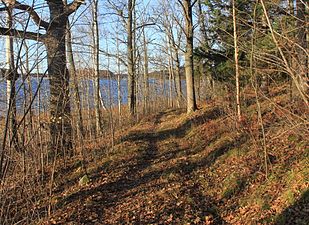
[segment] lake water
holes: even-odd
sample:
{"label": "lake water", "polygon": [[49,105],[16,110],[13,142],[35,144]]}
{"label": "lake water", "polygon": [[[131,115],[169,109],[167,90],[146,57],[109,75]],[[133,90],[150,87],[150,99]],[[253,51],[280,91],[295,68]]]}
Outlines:
{"label": "lake water", "polygon": [[[31,92],[33,96],[37,92],[39,85],[40,87],[39,96],[37,95],[33,103],[32,108],[37,111],[48,110],[49,104],[49,80],[46,78],[36,78],[32,77],[31,80]],[[106,106],[116,105],[118,100],[118,84],[117,80],[113,79],[100,79],[100,88],[103,100]],[[86,107],[93,108],[94,103],[93,99],[94,91],[94,84],[93,80],[84,79],[79,81],[79,86],[80,94],[82,101],[82,107],[85,108]],[[164,81],[151,78],[149,79],[150,91],[150,96],[167,96],[170,83],[166,80]],[[22,81],[24,80],[20,79],[16,81],[17,103],[17,109],[18,113],[21,113],[23,109],[23,104],[25,93],[29,96],[30,90],[28,83]],[[6,81],[1,79],[0,84],[0,116],[4,116],[6,113],[7,104],[6,95]],[[127,103],[127,79],[121,79],[120,86],[122,103],[125,104]],[[186,81],[182,81],[182,86],[184,91],[185,82]],[[172,84],[173,93],[175,96],[174,84]]]}

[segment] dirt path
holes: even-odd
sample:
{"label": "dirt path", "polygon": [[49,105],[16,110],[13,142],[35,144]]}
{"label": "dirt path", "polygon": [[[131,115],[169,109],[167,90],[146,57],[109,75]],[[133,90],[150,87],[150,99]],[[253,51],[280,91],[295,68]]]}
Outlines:
{"label": "dirt path", "polygon": [[159,224],[182,223],[186,221],[195,221],[195,224],[199,224],[207,218],[220,220],[214,209],[211,199],[207,196],[199,189],[199,185],[192,178],[192,173],[197,165],[189,165],[186,161],[187,154],[190,145],[183,140],[184,133],[184,128],[170,129],[168,122],[178,116],[172,111],[173,117],[167,112],[158,115],[148,125],[147,129],[137,130],[122,138],[122,142],[132,145],[138,148],[137,152],[122,159],[115,162],[111,165],[102,168],[90,176],[94,184],[88,187],[70,194],[62,201],[58,202],[56,207],[61,208],[53,219],[55,223],[90,224]]}

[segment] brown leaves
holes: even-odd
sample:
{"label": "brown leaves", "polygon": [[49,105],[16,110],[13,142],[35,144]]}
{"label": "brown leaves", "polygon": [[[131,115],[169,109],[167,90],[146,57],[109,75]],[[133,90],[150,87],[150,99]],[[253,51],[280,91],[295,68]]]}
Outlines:
{"label": "brown leaves", "polygon": [[[309,186],[307,178],[309,174],[304,149],[306,142],[303,137],[295,132],[287,132],[279,139],[268,139],[267,147],[270,155],[275,157],[270,166],[270,177],[266,180],[263,168],[263,154],[260,149],[257,141],[239,132],[237,133],[230,129],[232,122],[225,117],[214,115],[215,110],[207,108],[206,112],[200,111],[191,116],[163,113],[137,125],[122,135],[110,156],[94,162],[89,163],[88,171],[91,182],[87,185],[79,186],[78,181],[83,175],[74,164],[66,170],[58,170],[56,178],[52,216],[47,224],[203,224],[255,224],[272,223],[280,213],[291,218],[303,220],[303,215],[309,211],[308,207],[299,202],[304,192]],[[258,131],[258,127],[249,116],[246,127],[253,133]],[[40,196],[40,204],[36,204],[33,210],[37,212],[46,206],[49,201]],[[274,128],[278,130],[278,124],[273,124],[273,114],[266,119],[269,131]]]}

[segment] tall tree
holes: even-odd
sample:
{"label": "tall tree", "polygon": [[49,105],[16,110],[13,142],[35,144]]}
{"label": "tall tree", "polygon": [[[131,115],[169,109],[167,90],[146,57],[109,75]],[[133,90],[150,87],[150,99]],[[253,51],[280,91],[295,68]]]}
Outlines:
{"label": "tall tree", "polygon": [[135,5],[135,0],[128,0],[128,12],[126,26],[127,24],[127,44],[128,64],[128,105],[130,114],[133,115],[136,113],[136,99],[135,90],[136,86],[135,73],[135,69],[134,48],[134,38],[133,21],[133,17]]}
{"label": "tall tree", "polygon": [[146,115],[149,110],[149,70],[148,66],[149,62],[148,57],[148,45],[145,32],[145,27],[142,28],[143,37],[144,63],[144,69],[143,86],[143,92],[144,98],[143,103],[144,101],[143,110]]}
{"label": "tall tree", "polygon": [[[29,13],[32,19],[38,27],[45,29],[46,33],[44,35],[34,32],[22,31],[14,29],[0,28],[0,34],[13,36],[44,42],[47,52],[48,73],[50,84],[50,124],[51,146],[55,149],[59,149],[62,147],[69,150],[72,146],[72,136],[71,115],[69,95],[69,73],[66,64],[66,47],[65,36],[68,17],[77,10],[84,1],[85,0],[75,0],[67,5],[61,0],[46,0],[49,10],[49,21],[44,21],[36,12],[34,6],[31,6],[14,1],[12,5],[13,8]],[[8,7],[4,7],[5,10]]]}
{"label": "tall tree", "polygon": [[121,115],[121,107],[122,103],[121,88],[121,66],[120,57],[119,40],[119,35],[117,31],[116,42],[116,47],[117,51],[116,55],[117,61],[117,91],[118,109],[118,115],[119,123],[120,125]]}
{"label": "tall tree", "polygon": [[[19,150],[18,143],[17,121],[16,120],[16,81],[18,78],[17,69],[15,68],[14,49],[14,40],[12,36],[8,36],[6,40],[6,55],[7,67],[8,67],[6,76],[7,80],[7,101],[8,111],[7,116],[8,114],[7,123],[7,127],[10,131],[10,142],[14,145],[12,145],[17,151]],[[12,30],[13,28],[13,10],[12,6],[13,2],[8,0],[7,5],[7,24],[9,29]]]}
{"label": "tall tree", "polygon": [[183,9],[186,24],[185,29],[186,41],[185,62],[185,67],[187,91],[187,113],[189,113],[193,112],[197,109],[195,92],[194,79],[193,57],[193,24],[192,9],[196,1],[187,0],[178,0],[178,1],[181,5]]}
{"label": "tall tree", "polygon": [[98,9],[99,11],[98,4],[99,0],[93,0],[93,29],[93,53],[95,84],[95,112],[96,130],[96,134],[99,135],[102,131],[102,120],[100,110],[100,97],[100,64],[99,53],[100,43],[99,34],[98,13]]}
{"label": "tall tree", "polygon": [[[73,81],[74,101],[78,116],[76,126],[77,124],[77,129],[79,133],[79,137],[82,138],[84,137],[83,117],[82,112],[81,103],[81,99],[78,82],[77,78],[76,67],[73,53],[72,42],[72,36],[70,23],[68,20],[67,27],[67,34],[66,39],[67,47],[68,59],[70,76],[73,77]],[[67,0],[64,2],[66,3],[68,1]]]}
{"label": "tall tree", "polygon": [[236,15],[236,11],[235,0],[232,0],[232,5],[233,25],[233,29],[234,47],[234,51],[235,67],[235,71],[236,89],[236,98],[237,114],[238,122],[240,122],[241,118],[240,99],[240,95],[239,76],[239,63],[238,58],[239,52],[238,45],[237,26]]}

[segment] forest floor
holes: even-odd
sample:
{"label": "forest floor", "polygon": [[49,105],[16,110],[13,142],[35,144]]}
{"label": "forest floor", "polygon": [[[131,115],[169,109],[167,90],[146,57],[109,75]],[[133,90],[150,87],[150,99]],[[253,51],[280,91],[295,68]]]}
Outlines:
{"label": "forest floor", "polygon": [[[51,203],[51,217],[33,222],[39,224],[304,224],[308,224],[309,204],[309,153],[306,126],[302,124],[292,127],[288,124],[283,109],[261,102],[264,127],[267,139],[264,146],[260,127],[256,122],[256,105],[248,105],[247,112],[249,116],[239,129],[235,129],[235,123],[222,107],[214,104],[201,108],[190,116],[182,110],[168,110],[145,118],[136,125],[118,134],[113,150],[98,157],[100,149],[85,150],[92,160],[86,164],[89,182],[86,178],[80,161],[74,158],[67,162],[67,169],[56,169],[52,200],[43,199],[33,206],[33,211],[39,211],[46,207],[47,203]],[[286,101],[284,96],[274,99],[279,105]],[[265,163],[265,151],[267,155],[267,178]]]}

